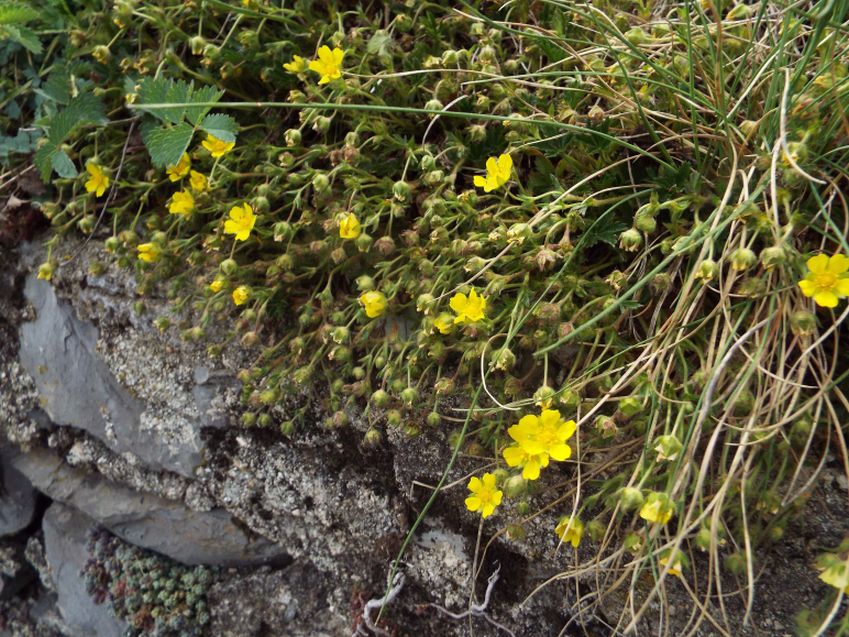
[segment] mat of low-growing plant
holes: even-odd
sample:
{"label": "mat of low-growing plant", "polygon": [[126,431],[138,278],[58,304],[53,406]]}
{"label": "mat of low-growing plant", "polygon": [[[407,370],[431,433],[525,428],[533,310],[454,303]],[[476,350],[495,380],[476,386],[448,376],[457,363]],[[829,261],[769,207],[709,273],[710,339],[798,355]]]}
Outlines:
{"label": "mat of low-growing plant", "polygon": [[[214,357],[227,341],[209,340],[222,333],[256,352],[255,364],[242,372],[245,427],[278,428],[282,435],[367,422],[362,445],[379,445],[390,427],[414,436],[427,427],[451,430],[455,451],[479,458],[480,469],[468,482],[468,521],[479,515],[485,537],[507,529],[514,536],[544,509],[558,511],[563,577],[590,575],[598,592],[626,591],[616,630],[632,628],[669,584],[680,579],[695,602],[688,629],[708,622],[728,635],[724,595],[739,594],[749,610],[757,594],[758,550],[781,539],[827,463],[849,474],[845,436],[847,355],[839,346],[849,308],[849,214],[845,191],[849,166],[849,2],[608,1],[327,3],[205,0],[135,2],[53,2],[44,13],[19,0],[1,0],[0,105],[7,134],[0,139],[4,187],[35,171],[50,188],[39,204],[55,230],[38,277],[49,280],[64,264],[63,235],[72,232],[102,238],[105,250],[93,273],[112,260],[137,272],[140,313],[146,292],[165,289],[175,313],[154,318],[162,330],[175,321],[185,339],[205,342]],[[813,562],[828,593],[799,626],[801,634],[849,633],[843,595],[849,594],[849,557],[844,544]],[[281,424],[273,407],[304,393],[311,398]],[[321,424],[303,417],[317,404],[327,416]]]}

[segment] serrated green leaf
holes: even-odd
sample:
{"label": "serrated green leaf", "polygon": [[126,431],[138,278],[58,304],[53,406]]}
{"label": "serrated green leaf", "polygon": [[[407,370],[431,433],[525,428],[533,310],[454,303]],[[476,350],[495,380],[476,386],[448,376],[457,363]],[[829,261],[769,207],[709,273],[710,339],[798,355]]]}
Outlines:
{"label": "serrated green leaf", "polygon": [[12,40],[21,45],[33,54],[40,54],[42,51],[42,45],[40,41],[33,31],[23,26],[7,25],[0,25],[0,37],[5,33],[7,38]]}
{"label": "serrated green leaf", "polygon": [[236,133],[238,129],[238,124],[234,118],[226,114],[214,113],[205,117],[201,125],[202,130],[225,142],[234,142],[236,139]]}
{"label": "serrated green leaf", "polygon": [[33,163],[38,168],[41,179],[44,183],[47,183],[53,170],[52,161],[53,157],[58,151],[57,147],[47,144],[38,149],[33,156]]}
{"label": "serrated green leaf", "polygon": [[[207,102],[217,102],[224,93],[212,86],[206,86],[193,92],[191,98],[191,102],[195,104]],[[195,126],[199,125],[204,117],[210,110],[211,106],[189,106],[186,110],[186,116],[190,123]]]}
{"label": "serrated green leaf", "polygon": [[165,103],[168,90],[170,85],[169,81],[162,78],[144,78],[140,84],[136,103],[140,109],[148,113],[162,121],[168,121],[163,111],[158,109],[147,110],[143,107],[148,104]]}
{"label": "serrated green leaf", "polygon": [[[192,85],[184,81],[180,81],[172,82],[166,93],[165,100],[166,103],[172,103],[184,105],[190,101],[192,92]],[[161,111],[168,121],[175,124],[182,122],[186,112],[186,106],[181,106],[177,107],[169,108]]]}
{"label": "serrated green leaf", "polygon": [[143,140],[150,154],[152,162],[156,167],[165,167],[177,164],[180,159],[190,144],[194,131],[192,127],[186,123],[181,123],[171,127],[165,127],[149,126],[142,129]]}
{"label": "serrated green leaf", "polygon": [[58,150],[51,158],[51,166],[61,178],[72,178],[76,177],[78,173],[71,159],[64,150]]}
{"label": "serrated green leaf", "polygon": [[57,69],[50,74],[38,92],[44,95],[50,99],[61,104],[68,104],[71,98],[71,81],[69,72],[65,69]]}
{"label": "serrated green leaf", "polygon": [[48,124],[48,139],[56,146],[64,142],[77,126],[88,123],[104,123],[106,120],[102,103],[90,93],[82,93],[71,100],[66,107],[51,118]]}
{"label": "serrated green leaf", "polygon": [[36,20],[39,16],[39,12],[28,4],[17,0],[0,0],[0,25],[21,24]]}

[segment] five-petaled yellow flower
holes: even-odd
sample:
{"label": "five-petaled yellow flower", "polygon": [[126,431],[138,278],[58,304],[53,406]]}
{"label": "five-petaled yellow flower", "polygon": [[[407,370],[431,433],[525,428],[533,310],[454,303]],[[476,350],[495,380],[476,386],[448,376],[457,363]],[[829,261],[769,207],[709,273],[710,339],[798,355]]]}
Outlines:
{"label": "five-petaled yellow flower", "polygon": [[226,142],[217,138],[211,134],[207,134],[206,140],[202,142],[202,146],[207,150],[208,150],[213,158],[220,158],[235,147],[235,142]]}
{"label": "five-petaled yellow flower", "polygon": [[385,312],[387,305],[387,300],[384,294],[378,291],[371,290],[364,293],[359,297],[359,301],[362,305],[368,318],[376,318],[380,316]]}
{"label": "five-petaled yellow flower", "polygon": [[804,296],[813,298],[816,304],[823,307],[832,308],[837,306],[839,299],[849,296],[849,257],[841,254],[836,254],[829,257],[825,254],[819,254],[807,260],[808,274],[798,284]]}
{"label": "five-petaled yellow flower", "polygon": [[318,84],[325,84],[333,80],[341,77],[341,68],[342,62],[345,52],[338,47],[331,50],[328,46],[324,45],[318,49],[318,59],[310,61],[308,66],[309,70],[319,73],[320,77]]}
{"label": "five-petaled yellow flower", "polygon": [[168,206],[169,213],[173,214],[186,215],[190,214],[194,210],[195,202],[193,195],[187,190],[183,190],[173,194],[170,202]]}
{"label": "five-petaled yellow flower", "polygon": [[242,285],[234,289],[232,293],[232,299],[235,305],[238,306],[245,304],[250,297],[251,292],[249,287]]}
{"label": "five-petaled yellow flower", "polygon": [[254,215],[252,208],[247,202],[240,206],[233,206],[229,212],[229,219],[225,221],[224,229],[225,233],[235,235],[235,240],[240,241],[244,241],[248,239],[256,221],[256,215]]}
{"label": "five-petaled yellow flower", "polygon": [[484,188],[487,193],[497,189],[504,185],[510,179],[513,165],[512,157],[508,154],[501,154],[498,158],[490,157],[487,159],[486,166],[487,173],[485,177],[479,175],[475,176],[473,181],[475,186]]}
{"label": "five-petaled yellow flower", "polygon": [[476,477],[472,477],[468,484],[468,488],[471,493],[465,500],[465,504],[468,510],[474,512],[479,510],[483,519],[491,515],[502,500],[503,492],[497,488],[495,475],[491,473],[484,473],[481,478]]}
{"label": "five-petaled yellow flower", "polygon": [[641,518],[650,522],[662,524],[666,524],[671,518],[673,514],[673,505],[669,497],[666,493],[658,492],[651,492],[645,499],[639,513]]}
{"label": "five-petaled yellow flower", "polygon": [[138,259],[147,263],[152,263],[158,261],[160,257],[161,251],[160,247],[154,243],[145,243],[137,245],[138,255]]}
{"label": "five-petaled yellow flower", "polygon": [[100,166],[90,160],[86,165],[86,170],[91,177],[85,182],[84,186],[87,192],[94,192],[96,197],[101,197],[104,193],[110,182],[109,178]]}
{"label": "five-petaled yellow flower", "polygon": [[346,239],[355,239],[361,235],[361,225],[356,216],[352,213],[348,213],[340,220],[339,227],[339,233],[341,238]]}
{"label": "five-petaled yellow flower", "polygon": [[584,532],[584,524],[578,517],[562,517],[555,529],[555,533],[564,543],[568,542],[572,544],[573,548],[577,548],[581,542]]}
{"label": "five-petaled yellow flower", "polygon": [[448,334],[452,331],[454,323],[454,317],[450,314],[446,312],[443,312],[434,319],[433,323],[437,330],[443,335]]}
{"label": "five-petaled yellow flower", "polygon": [[288,71],[292,73],[300,73],[306,71],[308,67],[308,62],[301,57],[297,55],[293,55],[291,62],[283,64],[283,68]]}
{"label": "five-petaled yellow flower", "polygon": [[208,187],[208,180],[205,175],[195,170],[190,171],[189,183],[192,190],[199,193],[206,191]]}
{"label": "five-petaled yellow flower", "polygon": [[558,410],[543,409],[540,416],[527,415],[520,419],[519,423],[508,428],[508,434],[515,442],[501,452],[509,467],[523,467],[522,476],[528,480],[535,480],[539,478],[541,468],[547,467],[550,460],[561,462],[571,457],[573,449],[565,442],[576,433],[577,426],[574,420],[563,421]]}
{"label": "five-petaled yellow flower", "polygon": [[224,286],[224,280],[220,278],[215,278],[209,285],[209,289],[214,293],[219,293]]}
{"label": "five-petaled yellow flower", "polygon": [[486,298],[477,294],[473,288],[467,296],[462,293],[458,293],[453,296],[449,304],[451,308],[457,315],[454,319],[454,323],[458,324],[469,323],[475,323],[485,318],[486,304]]}
{"label": "five-petaled yellow flower", "polygon": [[184,152],[177,164],[167,167],[166,172],[171,182],[174,182],[178,181],[184,177],[189,173],[191,164],[189,154]]}

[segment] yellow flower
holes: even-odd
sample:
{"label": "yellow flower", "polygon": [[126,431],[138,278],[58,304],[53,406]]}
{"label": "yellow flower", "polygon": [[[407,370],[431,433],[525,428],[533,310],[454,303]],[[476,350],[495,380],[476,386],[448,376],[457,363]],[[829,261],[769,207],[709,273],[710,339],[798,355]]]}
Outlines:
{"label": "yellow flower", "polygon": [[483,518],[490,516],[502,501],[503,493],[501,490],[497,489],[495,476],[491,473],[484,473],[482,478],[472,477],[467,485],[471,495],[465,499],[465,504],[468,510],[473,512],[480,511]]}
{"label": "yellow flower", "polygon": [[448,334],[452,331],[454,322],[454,317],[446,312],[440,314],[435,318],[433,323],[437,330],[443,335]]}
{"label": "yellow flower", "polygon": [[51,281],[54,271],[54,266],[51,262],[46,262],[39,265],[38,271],[37,278],[42,280]]}
{"label": "yellow flower", "polygon": [[235,147],[235,142],[226,142],[221,140],[210,134],[207,134],[206,140],[202,142],[202,146],[209,151],[213,158],[220,158]]}
{"label": "yellow flower", "polygon": [[215,278],[209,285],[209,289],[214,293],[219,293],[224,286],[224,280],[220,278]]}
{"label": "yellow flower", "polygon": [[372,290],[364,293],[359,297],[359,301],[363,306],[367,316],[370,318],[376,318],[380,316],[384,313],[387,306],[387,300],[384,294],[380,292]]}
{"label": "yellow flower", "polygon": [[813,298],[816,304],[823,307],[832,308],[837,306],[839,299],[849,296],[849,258],[841,254],[836,254],[829,257],[824,254],[819,254],[807,260],[808,274],[798,284],[804,296]]}
{"label": "yellow flower", "polygon": [[178,181],[184,177],[189,173],[191,164],[189,154],[184,152],[177,164],[169,167],[166,170],[170,181],[174,182]]}
{"label": "yellow flower", "polygon": [[569,541],[575,549],[578,547],[584,534],[584,524],[578,517],[562,517],[555,529],[556,533],[564,543]]}
{"label": "yellow flower", "polygon": [[186,215],[191,213],[194,209],[195,205],[195,201],[193,195],[188,190],[183,190],[173,194],[168,207],[169,213],[174,214]]}
{"label": "yellow flower", "polygon": [[190,170],[190,177],[189,181],[191,189],[199,193],[206,191],[208,188],[208,180],[205,175],[195,170]]}
{"label": "yellow flower", "polygon": [[331,50],[328,46],[324,45],[318,49],[318,59],[309,62],[308,69],[319,74],[320,78],[317,84],[325,84],[333,80],[341,77],[341,65],[345,52],[338,47]]}
{"label": "yellow flower", "polygon": [[639,514],[642,519],[655,523],[666,524],[671,518],[673,514],[673,506],[669,497],[666,493],[656,492],[650,492],[646,498],[640,510]]}
{"label": "yellow flower", "polygon": [[94,192],[96,197],[101,197],[104,193],[110,182],[109,178],[100,166],[90,160],[86,165],[86,169],[91,177],[85,182],[84,186],[87,192]]}
{"label": "yellow flower", "polygon": [[510,179],[513,165],[512,157],[508,154],[501,154],[498,158],[490,157],[487,159],[486,166],[487,173],[485,177],[479,175],[475,176],[473,181],[475,186],[484,188],[487,193],[497,189],[505,184]]}
{"label": "yellow flower", "polygon": [[341,219],[339,226],[339,233],[341,238],[346,239],[355,239],[361,235],[361,226],[359,221],[353,213],[349,213]]}
{"label": "yellow flower", "polygon": [[235,235],[235,240],[239,241],[243,241],[247,240],[256,222],[256,217],[253,213],[252,207],[247,203],[245,203],[241,206],[233,206],[229,212],[229,219],[225,221],[224,230],[226,234],[231,234]]}
{"label": "yellow flower", "polygon": [[453,322],[459,324],[468,323],[475,323],[485,318],[486,304],[486,298],[478,295],[473,288],[467,296],[462,293],[458,293],[453,296],[449,304],[451,308],[457,315]]}
{"label": "yellow flower", "polygon": [[530,481],[538,479],[541,468],[547,467],[550,459],[559,462],[568,459],[572,453],[571,447],[565,442],[575,433],[577,426],[574,420],[563,422],[558,410],[544,409],[539,416],[531,415],[524,416],[517,425],[508,428],[508,434],[516,443],[505,448],[502,454],[509,467],[522,466],[522,477]]}
{"label": "yellow flower", "polygon": [[158,261],[160,257],[161,251],[160,247],[154,243],[145,243],[137,245],[138,255],[138,259],[147,263],[152,263]]}
{"label": "yellow flower", "polygon": [[502,453],[507,464],[511,467],[522,467],[522,477],[527,480],[535,480],[539,478],[541,470],[549,465],[549,455],[544,453],[534,454],[530,454],[517,444],[513,444],[505,448]]}
{"label": "yellow flower", "polygon": [[293,55],[291,63],[284,63],[283,66],[284,69],[292,73],[300,73],[306,71],[308,67],[308,62],[301,57],[297,55]]}
{"label": "yellow flower", "polygon": [[[675,558],[667,572],[670,575],[680,577],[682,576],[683,564],[680,555],[676,554]],[[659,559],[659,563],[661,567],[666,567],[671,562],[669,554]]]}
{"label": "yellow flower", "polygon": [[232,298],[235,305],[238,306],[245,304],[250,297],[251,292],[249,287],[242,285],[234,289],[232,293]]}
{"label": "yellow flower", "polygon": [[842,559],[836,555],[826,554],[824,562],[819,568],[825,567],[818,577],[827,584],[842,591],[849,596],[849,559]]}

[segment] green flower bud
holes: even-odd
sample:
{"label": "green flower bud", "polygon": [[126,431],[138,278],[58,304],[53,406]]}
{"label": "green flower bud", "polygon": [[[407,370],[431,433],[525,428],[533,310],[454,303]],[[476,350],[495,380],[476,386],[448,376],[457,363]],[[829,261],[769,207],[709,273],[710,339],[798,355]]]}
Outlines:
{"label": "green flower bud", "polygon": [[395,409],[393,409],[386,412],[386,418],[388,426],[396,427],[400,426],[402,422],[402,416],[401,412]]}
{"label": "green flower bud", "polygon": [[435,411],[431,411],[428,415],[426,419],[427,425],[431,427],[436,427],[440,425],[442,421],[442,419],[439,413]]}
{"label": "green flower bud", "polygon": [[382,389],[378,389],[371,395],[370,401],[377,407],[385,407],[389,403],[390,399],[389,395],[386,391]]}
{"label": "green flower bud", "polygon": [[555,390],[546,384],[537,389],[533,396],[535,404],[536,404],[546,409],[550,405],[555,396]]}
{"label": "green flower bud", "polygon": [[628,252],[635,252],[641,248],[643,243],[643,237],[639,230],[635,228],[630,228],[620,234],[619,241],[619,247]]}
{"label": "green flower bud", "polygon": [[371,236],[364,232],[360,232],[362,233],[355,239],[355,244],[357,248],[360,252],[365,253],[369,252],[373,244],[373,240]]}
{"label": "green flower bud", "polygon": [[682,444],[675,435],[663,435],[658,438],[653,448],[656,452],[658,462],[675,460],[683,448]]}
{"label": "green flower bud", "polygon": [[618,408],[621,413],[627,417],[630,418],[642,412],[643,408],[642,400],[635,396],[630,396],[620,400],[618,404]]}
{"label": "green flower bud", "polygon": [[363,438],[363,442],[364,446],[372,448],[377,446],[382,443],[383,438],[382,434],[377,428],[371,428],[366,431]]}
{"label": "green flower bud", "polygon": [[400,396],[403,403],[409,407],[413,405],[418,398],[419,394],[417,390],[413,387],[407,387],[401,391]]}
{"label": "green flower bud", "polygon": [[396,200],[403,203],[409,201],[411,194],[411,187],[407,182],[403,181],[396,181],[393,186],[393,195]]}
{"label": "green flower bud", "polygon": [[657,222],[654,216],[637,214],[634,219],[634,227],[638,230],[645,233],[650,234],[656,231],[657,227]]}
{"label": "green flower bud", "polygon": [[719,268],[717,263],[711,259],[706,259],[699,263],[693,278],[695,278],[706,284],[715,278],[719,271]]}
{"label": "green flower bud", "polygon": [[224,260],[220,263],[219,268],[222,273],[227,276],[232,276],[237,270],[238,266],[235,260],[230,258]]}
{"label": "green flower bud", "polygon": [[630,511],[635,510],[642,506],[644,498],[640,489],[633,487],[623,487],[619,493],[619,500],[621,508],[625,511]]}
{"label": "green flower bud", "polygon": [[761,251],[760,256],[761,263],[767,270],[784,264],[787,258],[785,249],[779,246],[772,246]]}
{"label": "green flower bud", "polygon": [[317,173],[312,180],[312,185],[316,192],[322,194],[329,192],[330,188],[330,181],[328,177],[323,173]]}
{"label": "green flower bud", "polygon": [[523,478],[519,473],[508,478],[504,483],[503,488],[506,495],[511,498],[523,497],[528,491],[528,481]]}
{"label": "green flower bud", "polygon": [[731,255],[730,260],[731,268],[736,271],[741,272],[750,268],[756,264],[758,260],[757,256],[751,249],[745,248],[737,248]]}
{"label": "green flower bud", "polygon": [[633,27],[624,34],[625,39],[630,43],[636,46],[640,46],[649,43],[651,39],[648,34],[639,27]]}
{"label": "green flower bud", "polygon": [[196,35],[189,39],[190,49],[193,55],[198,56],[202,54],[207,44],[206,40],[200,35]]}
{"label": "green flower bud", "polygon": [[816,315],[812,312],[808,310],[797,310],[791,314],[790,319],[791,330],[795,335],[800,337],[813,335],[817,328],[817,322]]}
{"label": "green flower bud", "polygon": [[490,362],[494,368],[503,371],[510,371],[516,363],[516,356],[508,347],[503,347],[492,351],[490,355]]}
{"label": "green flower bud", "polygon": [[603,539],[606,532],[606,526],[598,519],[594,519],[587,524],[585,528],[586,533],[592,540],[597,542]]}
{"label": "green flower bud", "polygon": [[284,138],[286,146],[291,147],[295,147],[300,145],[302,140],[302,132],[298,129],[287,129],[284,134]]}

